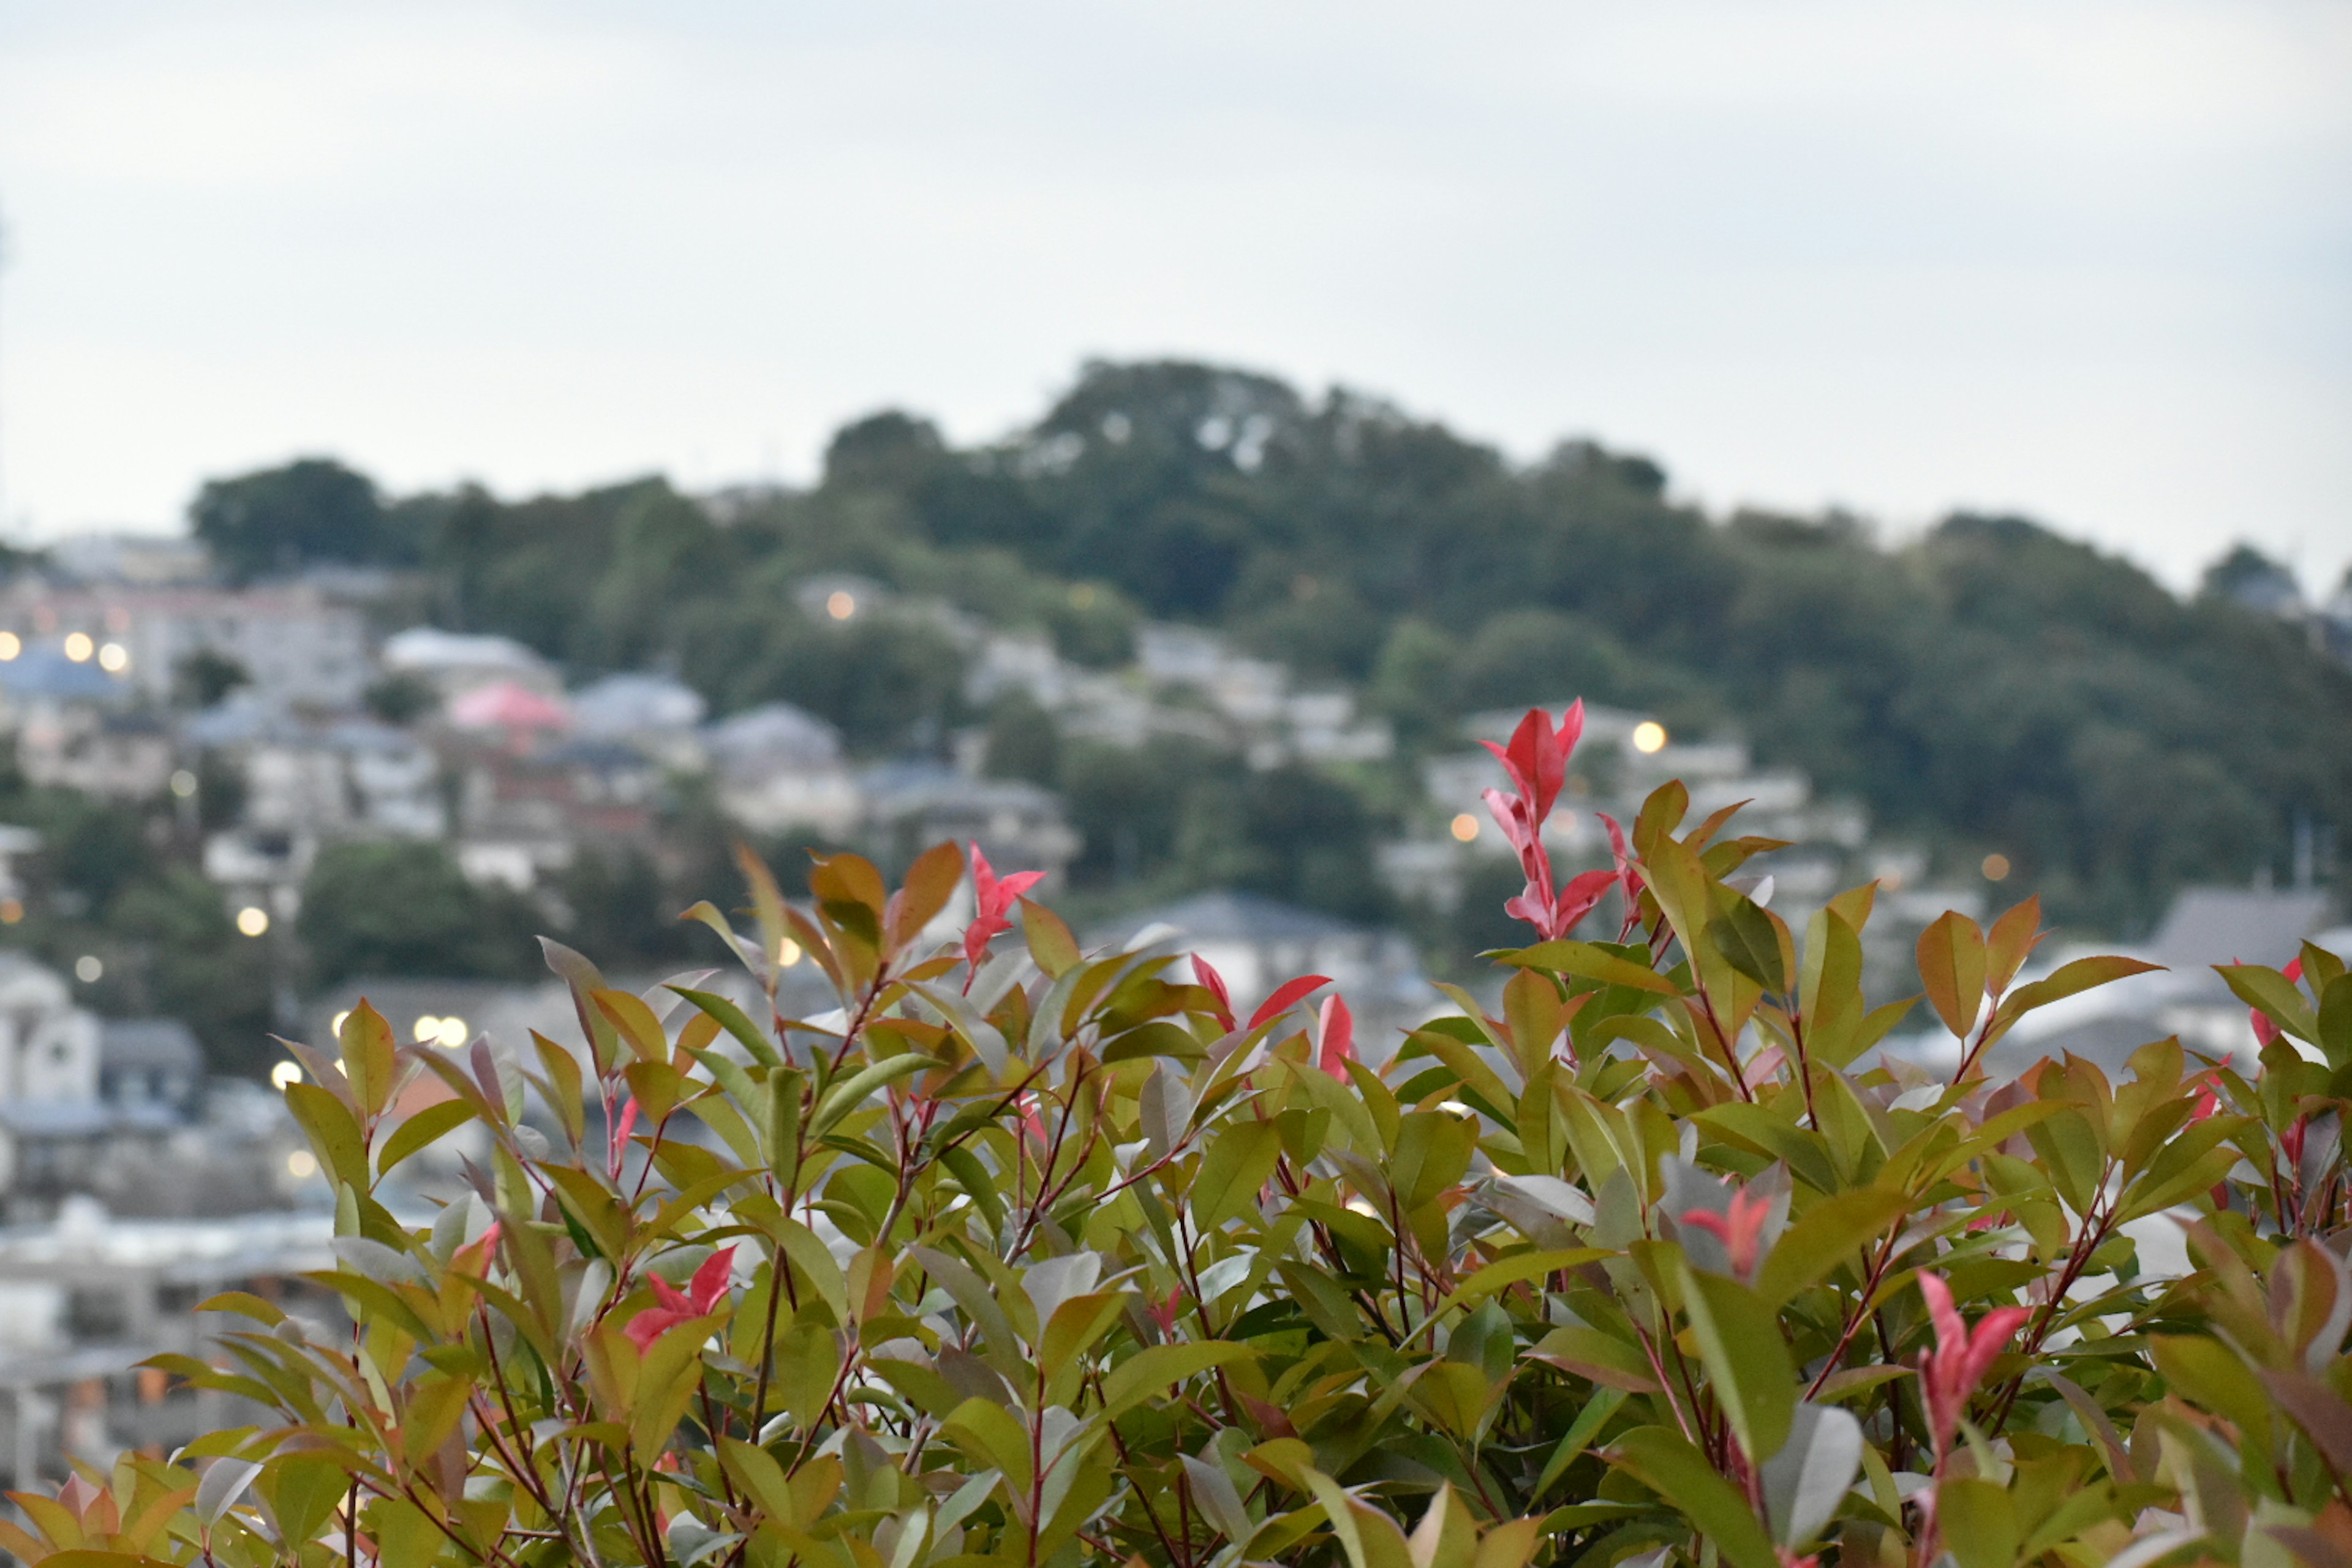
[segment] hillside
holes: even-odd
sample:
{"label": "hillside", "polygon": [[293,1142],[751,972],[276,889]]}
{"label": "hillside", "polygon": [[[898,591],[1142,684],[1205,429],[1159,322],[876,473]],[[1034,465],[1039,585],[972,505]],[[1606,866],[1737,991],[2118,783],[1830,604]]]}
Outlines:
{"label": "hillside", "polygon": [[[1143,616],[1212,625],[1316,678],[1349,681],[1395,722],[1409,754],[1462,711],[1575,694],[1658,713],[1679,733],[1737,732],[1764,762],[1796,765],[1959,865],[1998,849],[2061,918],[2124,931],[2145,926],[2179,883],[2286,873],[2299,816],[2323,830],[2352,821],[2352,674],[2315,649],[2304,630],[2216,597],[2182,602],[2137,568],[2021,519],[1957,516],[1897,549],[1850,517],[1708,516],[1669,500],[1666,473],[1650,459],[1569,441],[1532,466],[1384,403],[1340,391],[1313,401],[1278,381],[1207,365],[1096,364],[1032,426],[1000,443],[958,449],[919,416],[887,412],[841,429],[815,489],[688,500],[660,480],[508,503],[477,489],[381,502],[359,477],[320,462],[209,486],[194,510],[199,532],[250,572],[338,557],[420,567],[443,625],[515,635],[581,672],[667,663],[724,710],[781,697],[821,711],[869,753],[934,745],[962,713],[955,649],[918,619],[866,618],[837,627],[794,606],[792,585],[815,572],[852,572],[1007,623],[1045,626],[1068,658],[1117,663]],[[1316,810],[1379,811],[1379,782],[1355,779]]]}

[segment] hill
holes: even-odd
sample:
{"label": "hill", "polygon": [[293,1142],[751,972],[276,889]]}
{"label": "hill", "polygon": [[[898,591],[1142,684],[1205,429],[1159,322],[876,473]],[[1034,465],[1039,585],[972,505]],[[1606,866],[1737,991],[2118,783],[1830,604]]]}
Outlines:
{"label": "hill", "polygon": [[1765,762],[1796,765],[1958,863],[1998,849],[2061,918],[2124,930],[2145,926],[2182,882],[2286,872],[2297,826],[2352,824],[2352,677],[2294,626],[2218,595],[2181,601],[2137,568],[2017,517],[1956,516],[1896,548],[1852,516],[1706,515],[1670,500],[1666,472],[1652,459],[1570,440],[1532,465],[1384,402],[1338,389],[1316,400],[1273,378],[1200,363],[1095,363],[1033,425],[999,442],[958,448],[916,415],[884,412],[839,431],[815,488],[688,499],[659,479],[509,503],[478,489],[362,504],[310,464],[212,484],[192,510],[198,530],[246,572],[332,558],[418,567],[442,624],[513,635],[582,671],[669,663],[723,710],[782,697],[822,711],[869,752],[931,744],[963,714],[954,648],[916,620],[864,619],[841,628],[795,606],[793,587],[814,573],[856,573],[1005,622],[1045,625],[1070,658],[1117,663],[1143,616],[1212,625],[1312,676],[1354,682],[1412,746],[1441,742],[1444,715],[1574,694],[1657,712],[1680,732],[1738,731]]}

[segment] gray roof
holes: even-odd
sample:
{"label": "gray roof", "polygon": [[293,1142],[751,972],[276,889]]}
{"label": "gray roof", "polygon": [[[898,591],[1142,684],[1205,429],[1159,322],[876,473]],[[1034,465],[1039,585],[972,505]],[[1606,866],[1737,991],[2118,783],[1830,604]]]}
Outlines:
{"label": "gray roof", "polygon": [[105,1019],[101,1025],[100,1057],[101,1071],[132,1068],[157,1068],[201,1072],[204,1059],[201,1047],[188,1026],[175,1018]]}
{"label": "gray roof", "polygon": [[839,731],[828,722],[792,704],[773,702],[737,713],[710,725],[705,732],[706,742],[723,763],[769,764],[778,761],[803,765],[822,765],[837,762],[842,752]]}
{"label": "gray roof", "polygon": [[576,728],[596,735],[625,735],[667,730],[688,729],[700,722],[706,712],[705,700],[696,690],[672,677],[652,673],[630,672],[607,676],[576,691],[571,699]]}
{"label": "gray roof", "polygon": [[2320,929],[2327,911],[2327,895],[2316,890],[2278,891],[2245,889],[2198,888],[2181,891],[2151,943],[2156,960],[2179,972],[2239,962],[2282,967],[2296,955],[2302,940]]}

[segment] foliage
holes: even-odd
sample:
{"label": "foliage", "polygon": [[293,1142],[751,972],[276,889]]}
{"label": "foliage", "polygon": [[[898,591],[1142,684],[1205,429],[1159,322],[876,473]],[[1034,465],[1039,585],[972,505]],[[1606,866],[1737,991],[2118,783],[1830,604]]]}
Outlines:
{"label": "foliage", "polygon": [[405,500],[384,513],[426,570],[445,624],[511,634],[583,670],[669,659],[722,710],[782,697],[823,712],[867,752],[936,745],[955,670],[922,622],[845,637],[788,609],[793,585],[816,573],[860,573],[908,595],[938,595],[995,624],[1043,629],[1081,663],[1124,658],[1139,612],[1216,625],[1317,679],[1359,682],[1412,746],[1454,746],[1460,712],[1555,699],[1570,690],[1658,714],[1679,734],[1737,722],[1765,762],[1801,766],[1824,789],[1860,795],[1881,821],[1940,845],[1954,868],[1999,848],[2063,920],[2119,929],[2152,923],[2177,886],[2286,868],[2296,816],[2352,831],[2352,747],[2306,742],[2352,731],[2352,677],[2293,626],[2232,601],[2231,588],[2271,563],[2232,555],[2204,598],[2184,603],[2137,568],[2018,518],[1956,516],[1900,548],[1883,548],[1856,519],[1742,513],[1718,521],[1668,499],[1665,473],[1647,458],[1570,441],[1530,465],[1381,401],[1339,389],[1315,402],[1279,381],[1210,364],[1095,363],[1033,426],[1001,442],[957,449],[925,420],[893,411],[844,427],[816,488],[688,501],[657,480],[505,504],[478,490]]}
{"label": "foliage", "polygon": [[517,973],[529,948],[528,923],[538,912],[518,894],[496,886],[486,889],[468,881],[449,852],[438,843],[390,841],[331,845],[321,849],[304,884],[299,928],[319,983],[326,985],[358,975],[504,976]]}
{"label": "foliage", "polygon": [[[2073,1058],[1995,1084],[1977,1064],[2028,1013],[2142,966],[2095,957],[2022,981],[2040,923],[2031,900],[1985,928],[1948,915],[1919,943],[1924,997],[1961,1055],[1950,1079],[1868,1055],[1917,998],[1872,1004],[1858,983],[1872,889],[1843,894],[1797,933],[1739,889],[1740,866],[1767,847],[1667,785],[1640,813],[1589,940],[1548,900],[1549,939],[1506,952],[1499,1016],[1461,995],[1378,1070],[1360,1058],[1346,1006],[1303,975],[1244,1015],[1213,969],[1155,952],[1082,953],[1059,920],[976,861],[977,923],[958,940],[934,927],[967,868],[951,845],[923,855],[896,891],[854,855],[820,859],[798,904],[747,854],[753,928],[694,909],[772,1005],[782,943],[797,943],[838,985],[839,1013],[793,1020],[683,981],[631,995],[568,948],[547,948],[578,1005],[579,1042],[407,1047],[364,1005],[288,1095],[338,1194],[335,1290],[355,1327],[328,1331],[250,1295],[212,1303],[252,1320],[223,1366],[164,1357],[167,1370],[269,1409],[269,1421],[79,1479],[0,1534],[27,1563],[624,1563],[931,1568],[1119,1561],[1211,1568],[1273,1561],[1370,1568],[1518,1568],[1527,1563],[2140,1567],[2168,1560],[2335,1568],[2352,1542],[2352,1309],[2339,1114],[2352,1079],[2352,980],[2332,954],[2224,971],[2269,1039],[2253,1077],[2152,1042],[2120,1083]],[[383,1183],[420,1149],[469,1122],[487,1139],[466,1190],[421,1229],[383,1206]],[[1575,727],[1532,717],[1510,748],[1497,816],[1537,842]],[[2183,1279],[2141,1272],[2130,1226],[2165,1213],[2185,1215],[2200,1267]],[[389,1110],[421,1078],[447,1097],[404,1121]]]}
{"label": "foliage", "polygon": [[193,529],[231,576],[240,581],[290,571],[312,561],[384,564],[411,557],[405,542],[391,523],[373,480],[331,458],[310,458],[235,478],[206,482],[189,509]]}
{"label": "foliage", "polygon": [[240,661],[205,646],[178,660],[173,670],[172,695],[175,706],[198,710],[213,707],[237,688],[251,684],[251,674]]}

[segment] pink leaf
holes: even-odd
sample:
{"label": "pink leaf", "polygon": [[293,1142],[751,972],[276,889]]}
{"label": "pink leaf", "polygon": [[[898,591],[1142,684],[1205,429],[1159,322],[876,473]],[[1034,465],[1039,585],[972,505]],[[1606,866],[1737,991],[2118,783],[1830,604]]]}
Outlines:
{"label": "pink leaf", "polygon": [[693,1314],[667,1309],[650,1309],[641,1312],[625,1326],[624,1332],[642,1354],[649,1349],[654,1341],[668,1329],[682,1321],[689,1321]]}
{"label": "pink leaf", "polygon": [[1011,926],[1008,912],[1015,900],[1043,879],[1043,871],[1022,871],[1000,878],[975,840],[970,845],[970,864],[977,910],[961,941],[967,970],[963,988],[967,994],[991,940]]}
{"label": "pink leaf", "polygon": [[1248,1028],[1255,1029],[1270,1019],[1279,1016],[1296,1003],[1319,987],[1331,983],[1329,977],[1318,974],[1298,976],[1278,987],[1253,1015],[1249,1020]]}
{"label": "pink leaf", "polygon": [[699,1312],[708,1313],[724,1299],[730,1281],[735,1248],[731,1247],[716,1252],[699,1267],[691,1279],[688,1292],[694,1308]]}
{"label": "pink leaf", "polygon": [[1229,1033],[1235,1027],[1235,1018],[1233,1012],[1230,990],[1219,972],[1198,954],[1193,954],[1191,962],[1197,983],[1212,994],[1217,1005],[1216,1016],[1222,1027]]}
{"label": "pink leaf", "polygon": [[1342,996],[1335,993],[1323,1002],[1320,1013],[1318,1035],[1320,1045],[1318,1066],[1327,1074],[1344,1080],[1347,1075],[1343,1063],[1355,1057],[1352,1016]]}

